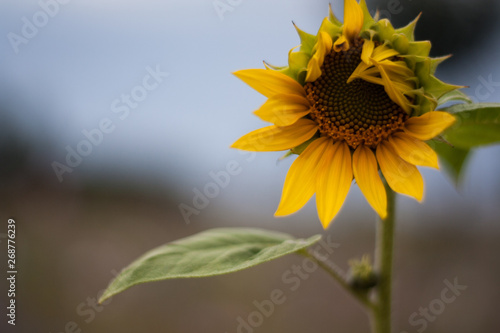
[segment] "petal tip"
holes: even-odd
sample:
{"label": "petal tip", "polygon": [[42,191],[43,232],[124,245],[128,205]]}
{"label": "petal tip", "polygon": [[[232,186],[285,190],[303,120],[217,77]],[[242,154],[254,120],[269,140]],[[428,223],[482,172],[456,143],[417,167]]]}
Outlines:
{"label": "petal tip", "polygon": [[329,221],[325,221],[320,219],[321,224],[324,230],[326,230],[331,224],[333,220],[333,219]]}
{"label": "petal tip", "polygon": [[274,217],[283,217],[291,214],[295,212],[286,211],[281,204],[280,204],[276,211],[275,210]]}
{"label": "petal tip", "polygon": [[381,212],[377,212],[377,213],[382,220],[385,220],[387,216],[387,211],[379,211]]}

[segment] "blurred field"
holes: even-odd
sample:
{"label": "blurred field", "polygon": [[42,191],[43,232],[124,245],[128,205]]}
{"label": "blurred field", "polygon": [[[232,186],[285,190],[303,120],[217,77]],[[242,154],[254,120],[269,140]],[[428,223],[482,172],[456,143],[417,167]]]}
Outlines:
{"label": "blurred field", "polygon": [[[283,273],[303,260],[297,256],[291,256],[244,271],[225,276],[202,279],[169,281],[137,286],[113,298],[110,304],[100,307],[93,303],[115,273],[144,252],[158,245],[216,226],[231,226],[234,219],[247,226],[256,225],[251,216],[240,216],[218,207],[218,211],[209,213],[213,219],[194,226],[185,225],[178,211],[175,196],[109,185],[83,186],[77,191],[46,186],[42,180],[25,183],[13,181],[1,196],[0,212],[2,221],[13,216],[17,222],[18,258],[18,314],[16,332],[64,332],[66,325],[76,325],[84,332],[238,332],[238,317],[246,318],[257,309],[253,303],[269,299],[272,289],[283,290],[286,301],[277,307],[254,332],[368,332],[369,322],[361,308],[325,274],[318,270],[302,281],[297,290],[290,290],[291,285],[282,279]],[[398,229],[394,299],[395,332],[416,332],[420,325],[410,325],[409,317],[421,307],[428,307],[431,301],[440,297],[446,279],[452,282],[455,278],[468,288],[425,328],[425,332],[498,332],[500,322],[495,309],[500,292],[499,235],[495,232],[467,232],[473,228],[454,228],[452,223],[436,228],[412,228],[404,225]],[[333,262],[346,270],[346,260],[372,250],[374,229],[370,222],[361,222],[354,214],[351,221],[340,221],[326,232],[340,245],[333,255]],[[461,213],[458,209],[448,218],[459,223]],[[286,230],[286,224],[269,223],[269,228]],[[1,332],[11,332],[2,319]],[[310,232],[299,231],[296,236],[310,236]],[[5,284],[1,283],[1,295],[5,294]]]}

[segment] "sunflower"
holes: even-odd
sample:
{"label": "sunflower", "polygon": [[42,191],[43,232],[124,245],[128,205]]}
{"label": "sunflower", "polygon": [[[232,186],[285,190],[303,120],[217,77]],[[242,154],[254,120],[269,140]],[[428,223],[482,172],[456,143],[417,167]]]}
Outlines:
{"label": "sunflower", "polygon": [[318,214],[323,227],[327,228],[340,209],[354,180],[373,209],[384,219],[387,214],[387,197],[380,173],[392,190],[422,201],[424,189],[422,177],[416,166],[438,168],[437,154],[425,141],[432,140],[455,121],[454,116],[442,111],[435,111],[441,98],[452,99],[451,94],[461,87],[444,83],[434,76],[437,65],[448,57],[429,58],[430,41],[414,41],[413,33],[418,17],[406,27],[394,29],[389,20],[371,16],[364,0],[344,0],[344,24],[336,18],[331,9],[315,36],[296,28],[302,43],[289,51],[289,64],[285,67],[276,67],[265,63],[265,69],[240,70],[234,74],[268,99],[254,114],[273,125],[246,134],[234,143],[231,147],[251,151],[275,151],[290,150],[288,154],[298,154],[286,177],[281,200],[275,215],[282,216],[297,212],[315,193]]}

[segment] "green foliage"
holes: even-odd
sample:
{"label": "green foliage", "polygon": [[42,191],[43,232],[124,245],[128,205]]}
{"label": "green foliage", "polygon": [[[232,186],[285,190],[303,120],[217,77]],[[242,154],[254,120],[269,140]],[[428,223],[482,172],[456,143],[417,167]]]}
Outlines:
{"label": "green foliage", "polygon": [[454,147],[447,143],[435,141],[433,147],[440,157],[441,165],[446,173],[450,176],[453,181],[457,184],[461,181],[461,175],[470,152],[469,149],[465,149]]}
{"label": "green foliage", "polygon": [[[500,104],[491,104],[459,104],[443,109],[457,116],[457,122],[443,133],[442,136],[446,142],[434,142],[434,147],[444,165],[445,170],[455,182],[459,181],[463,170],[471,149],[494,144],[500,143]],[[458,93],[454,93],[446,97],[453,99],[460,99],[467,101],[466,97]]]}
{"label": "green foliage", "polygon": [[438,101],[438,105],[440,105],[453,101],[460,101],[468,103],[472,103],[472,101],[467,95],[462,92],[458,90],[454,90],[450,92],[449,92],[441,97]]}
{"label": "green foliage", "polygon": [[463,104],[455,105],[445,109],[447,111],[453,114],[457,117],[457,123],[443,133],[443,137],[454,146],[464,149],[468,149],[488,145],[495,144],[500,142],[500,104]]}
{"label": "green foliage", "polygon": [[99,300],[101,302],[135,285],[143,283],[178,278],[184,278],[205,277],[224,274],[239,271],[301,250],[317,242],[321,238],[320,234],[306,239],[295,239],[291,236],[286,234],[256,229],[238,228],[223,228],[210,230],[166,244],[148,252],[127,267],[113,280]]}

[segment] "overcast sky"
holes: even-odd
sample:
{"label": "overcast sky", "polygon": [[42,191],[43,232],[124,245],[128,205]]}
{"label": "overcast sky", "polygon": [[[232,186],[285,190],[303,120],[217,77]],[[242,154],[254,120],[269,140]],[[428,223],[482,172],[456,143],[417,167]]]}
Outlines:
{"label": "overcast sky", "polygon": [[[315,33],[328,9],[328,1],[199,0],[187,1],[173,1],[73,0],[61,5],[54,0],[1,1],[0,6],[0,105],[4,123],[35,147],[33,162],[52,175],[54,183],[60,182],[52,170],[53,161],[65,164],[68,148],[77,149],[87,134],[104,125],[108,132],[94,137],[97,143],[72,171],[63,175],[63,183],[110,171],[139,178],[153,175],[161,181],[178,184],[183,196],[190,197],[193,187],[201,187],[210,181],[210,173],[224,169],[229,161],[236,159],[244,171],[234,179],[218,200],[243,201],[258,197],[264,211],[274,209],[279,199],[284,178],[292,159],[276,163],[282,153],[262,153],[251,159],[227,147],[242,135],[265,124],[250,113],[264,102],[264,98],[231,75],[233,71],[245,68],[262,68],[262,59],[279,66],[286,63],[288,50],[299,42],[291,20],[304,30]],[[497,60],[500,55],[500,45],[488,42],[480,46],[466,58],[456,53],[454,62],[439,73],[442,78],[472,87],[467,91],[478,101],[499,101],[498,86],[490,91],[478,88],[489,77],[500,83],[500,72]],[[481,150],[472,160],[467,174],[465,196],[470,200],[498,200],[500,151],[497,147]],[[428,197],[434,198],[433,192],[448,195],[453,199],[456,195],[446,179],[434,171],[424,170]],[[357,190],[353,189],[351,205],[367,206]],[[333,9],[342,17],[342,4],[334,0]]]}

